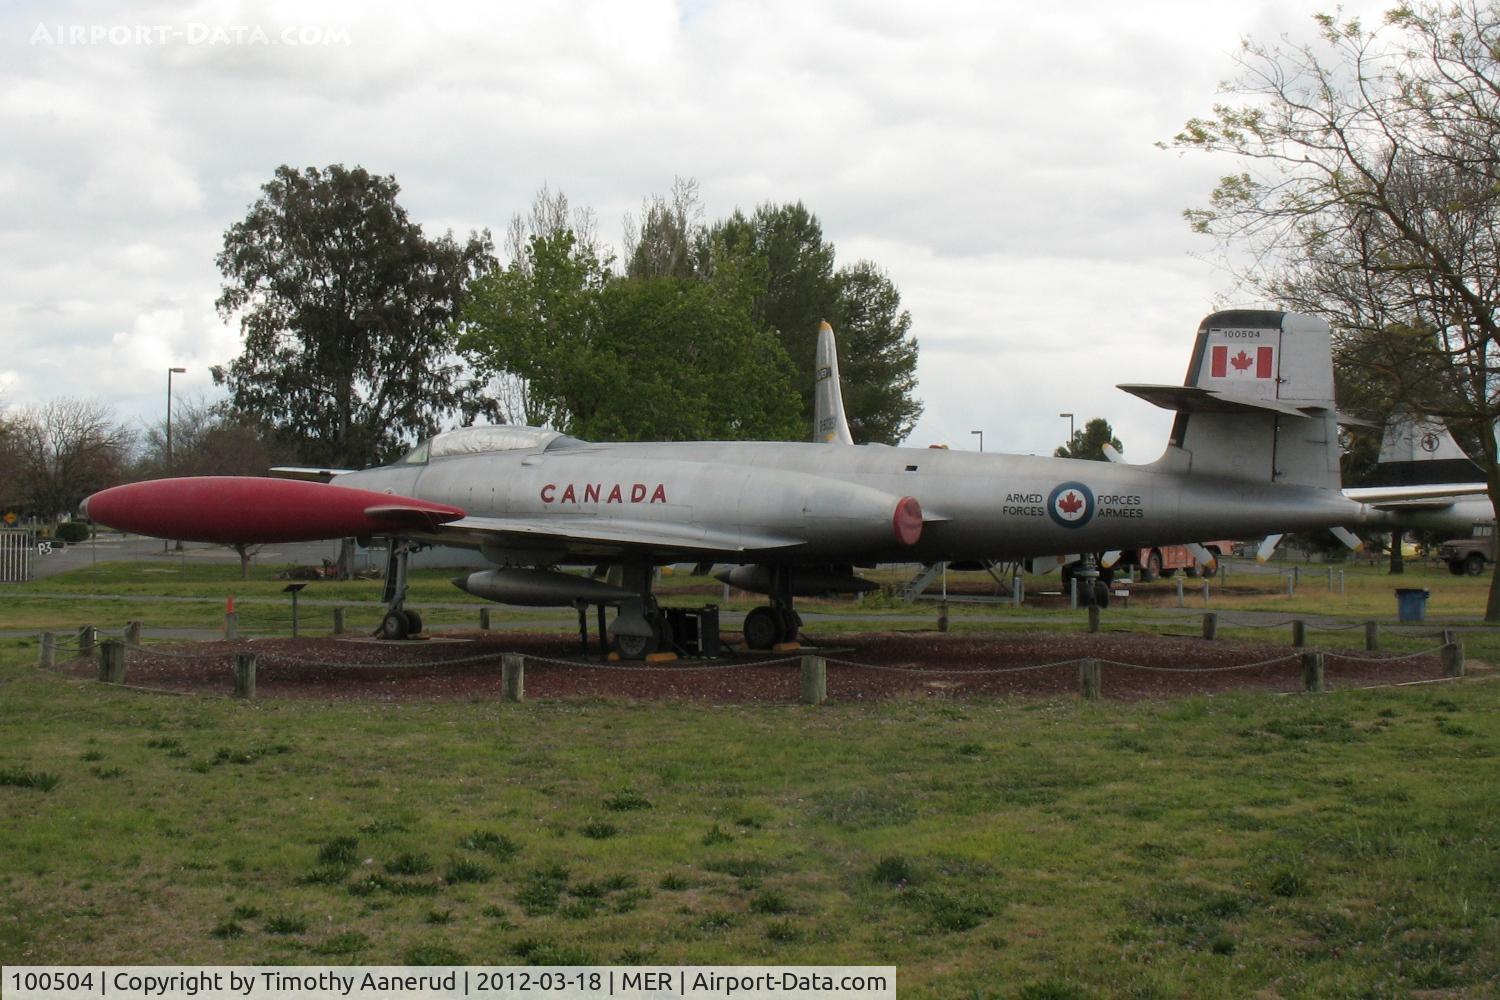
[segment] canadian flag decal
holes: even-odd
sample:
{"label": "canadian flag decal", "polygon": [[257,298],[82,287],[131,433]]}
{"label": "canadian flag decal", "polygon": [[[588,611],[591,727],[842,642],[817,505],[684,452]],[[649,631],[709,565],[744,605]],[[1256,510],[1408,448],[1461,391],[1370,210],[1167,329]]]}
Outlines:
{"label": "canadian flag decal", "polygon": [[1253,354],[1244,345],[1234,349],[1230,345],[1218,344],[1211,347],[1210,374],[1214,379],[1241,378],[1270,379],[1274,377],[1274,348],[1270,346],[1256,346]]}

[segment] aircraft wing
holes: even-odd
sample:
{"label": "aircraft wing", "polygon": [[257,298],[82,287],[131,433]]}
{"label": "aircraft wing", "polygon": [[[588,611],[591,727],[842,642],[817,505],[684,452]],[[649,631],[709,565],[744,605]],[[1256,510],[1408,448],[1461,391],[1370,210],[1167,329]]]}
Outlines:
{"label": "aircraft wing", "polygon": [[712,553],[769,551],[792,548],[804,544],[803,540],[783,536],[653,521],[605,520],[586,517],[567,518],[489,517],[470,516],[442,525],[433,534],[446,544],[516,546],[526,548],[551,545],[594,553],[641,549]]}

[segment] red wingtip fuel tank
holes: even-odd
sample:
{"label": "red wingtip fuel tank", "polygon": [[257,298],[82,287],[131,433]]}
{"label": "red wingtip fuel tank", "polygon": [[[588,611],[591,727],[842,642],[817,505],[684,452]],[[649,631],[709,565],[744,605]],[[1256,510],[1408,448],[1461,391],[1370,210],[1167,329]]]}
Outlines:
{"label": "red wingtip fuel tank", "polygon": [[85,516],[110,528],[162,538],[226,544],[306,541],[427,529],[464,517],[466,512],[456,507],[390,494],[313,482],[253,477],[195,477],[147,481],[106,489],[87,498],[81,508]]}

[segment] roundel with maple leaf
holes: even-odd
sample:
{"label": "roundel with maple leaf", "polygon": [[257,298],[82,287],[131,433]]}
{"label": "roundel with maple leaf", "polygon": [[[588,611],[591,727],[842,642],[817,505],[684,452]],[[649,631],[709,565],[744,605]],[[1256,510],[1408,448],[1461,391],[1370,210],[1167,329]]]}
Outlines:
{"label": "roundel with maple leaf", "polygon": [[1066,482],[1054,488],[1048,498],[1047,509],[1049,515],[1054,522],[1066,528],[1077,528],[1087,524],[1092,519],[1095,509],[1095,497],[1089,487],[1079,482]]}

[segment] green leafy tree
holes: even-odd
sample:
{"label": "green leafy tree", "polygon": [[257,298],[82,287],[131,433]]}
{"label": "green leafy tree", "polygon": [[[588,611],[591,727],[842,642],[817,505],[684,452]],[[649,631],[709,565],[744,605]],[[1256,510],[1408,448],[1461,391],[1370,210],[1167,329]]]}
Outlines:
{"label": "green leafy tree", "polygon": [[580,244],[573,229],[563,228],[527,237],[518,255],[504,268],[476,280],[463,313],[465,328],[458,345],[479,371],[492,378],[508,379],[514,388],[511,417],[532,426],[549,426],[572,433],[578,412],[596,399],[610,373],[597,370],[598,345],[605,336],[601,318],[603,288],[611,280],[610,261],[589,244]]}
{"label": "green leafy tree", "polygon": [[580,437],[599,440],[658,440],[778,438],[799,436],[790,364],[772,336],[752,321],[750,288],[732,265],[721,269],[712,279],[615,276],[593,247],[580,244],[571,229],[530,238],[522,256],[500,271],[478,280],[464,316],[468,328],[460,344],[483,372],[514,374],[527,388],[528,422],[544,423]]}
{"label": "green leafy tree", "polygon": [[228,386],[235,409],[297,447],[304,461],[351,466],[393,458],[412,439],[434,433],[445,415],[491,413],[493,406],[454,356],[456,321],[469,281],[495,266],[489,232],[472,234],[462,245],[451,234],[429,240],[396,199],[400,189],[394,178],[336,164],[324,169],[280,166],[244,219],[229,228],[216,262],[225,280],[217,306],[226,319],[238,314],[244,338],[244,352],[227,367],[215,368],[215,381]]}
{"label": "green leafy tree", "polygon": [[1086,422],[1083,428],[1074,432],[1071,441],[1057,448],[1054,453],[1055,457],[1103,461],[1108,460],[1104,450],[1107,444],[1123,455],[1123,445],[1113,434],[1112,428],[1105,418],[1093,418]]}
{"label": "green leafy tree", "polygon": [[[1317,15],[1319,41],[1302,45],[1246,43],[1239,56],[1239,75],[1210,117],[1191,120],[1174,141],[1177,146],[1234,157],[1245,169],[1222,178],[1205,208],[1190,210],[1187,217],[1199,231],[1215,236],[1244,283],[1270,299],[1327,316],[1341,333],[1340,354],[1363,369],[1380,394],[1445,420],[1459,440],[1477,444],[1492,503],[1500,494],[1500,459],[1491,429],[1500,413],[1500,143],[1500,10],[1493,1],[1462,0],[1452,4],[1403,4],[1392,9],[1378,31],[1333,15]],[[1500,621],[1500,570],[1497,564],[1485,618]]]}
{"label": "green leafy tree", "polygon": [[860,442],[898,444],[908,436],[924,408],[915,396],[918,343],[910,334],[911,316],[901,305],[899,292],[886,274],[875,263],[861,260],[836,272],[837,297],[833,318],[840,351],[840,373],[846,410],[854,438]]}
{"label": "green leafy tree", "polygon": [[[861,441],[897,444],[908,435],[922,409],[915,397],[917,342],[910,336],[911,316],[902,308],[895,284],[873,263],[865,261],[837,269],[833,244],[825,240],[819,219],[800,203],[763,204],[749,217],[738,211],[708,230],[712,259],[737,258],[746,274],[758,274],[759,285],[753,300],[753,318],[774,332],[797,373],[813,371],[817,326],[823,319],[833,323],[839,338],[846,410],[853,430]],[[814,407],[812,379],[802,378],[799,382],[804,426],[810,426]]]}

